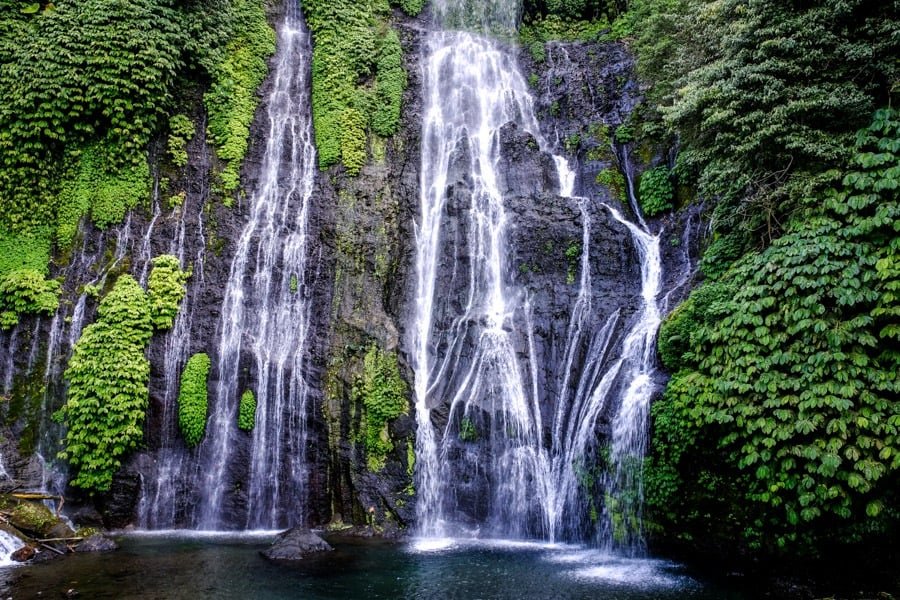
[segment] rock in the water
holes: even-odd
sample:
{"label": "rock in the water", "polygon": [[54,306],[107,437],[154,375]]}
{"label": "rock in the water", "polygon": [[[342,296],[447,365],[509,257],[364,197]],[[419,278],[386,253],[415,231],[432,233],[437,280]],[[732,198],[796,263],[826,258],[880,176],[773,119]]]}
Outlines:
{"label": "rock in the water", "polygon": [[35,548],[29,545],[25,545],[12,553],[10,556],[10,560],[17,562],[24,562],[30,560],[34,557],[35,553]]}
{"label": "rock in the water", "polygon": [[86,538],[75,547],[75,552],[105,552],[118,549],[118,544],[110,538],[102,534],[94,534]]}
{"label": "rock in the water", "polygon": [[298,527],[285,531],[277,536],[271,547],[260,553],[265,557],[271,560],[285,561],[300,560],[308,555],[325,551],[329,551],[333,549],[330,545],[308,529]]}
{"label": "rock in the water", "polygon": [[17,502],[10,512],[8,518],[10,525],[29,535],[40,538],[58,538],[71,537],[74,533],[64,521],[54,515],[54,513],[41,503],[21,500]]}

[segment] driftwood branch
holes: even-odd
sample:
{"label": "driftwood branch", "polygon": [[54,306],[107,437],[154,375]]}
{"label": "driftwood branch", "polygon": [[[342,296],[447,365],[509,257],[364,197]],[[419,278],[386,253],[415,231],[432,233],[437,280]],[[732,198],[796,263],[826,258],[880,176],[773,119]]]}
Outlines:
{"label": "driftwood branch", "polygon": [[15,498],[23,500],[38,500],[57,499],[60,497],[42,492],[17,492],[9,494]]}
{"label": "driftwood branch", "polygon": [[13,492],[8,495],[20,500],[57,500],[55,515],[59,520],[60,514],[65,501],[63,495],[54,495],[43,492]]}
{"label": "driftwood branch", "polygon": [[39,542],[40,546],[41,546],[46,549],[56,553],[60,555],[64,555],[67,554],[63,551],[57,549],[47,544]]}

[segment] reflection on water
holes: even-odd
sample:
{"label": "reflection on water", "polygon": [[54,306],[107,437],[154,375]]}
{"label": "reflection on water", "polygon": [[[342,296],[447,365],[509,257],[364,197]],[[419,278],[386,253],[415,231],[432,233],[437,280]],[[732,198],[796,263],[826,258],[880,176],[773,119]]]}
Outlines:
{"label": "reflection on water", "polygon": [[738,593],[716,587],[688,576],[679,565],[662,560],[626,559],[575,546],[521,542],[456,540],[416,541],[405,545],[359,540],[331,540],[336,551],[307,559],[296,565],[271,564],[259,555],[273,536],[265,531],[252,536],[168,534],[132,535],[120,540],[121,550],[105,555],[76,555],[49,564],[0,569],[0,595],[13,598],[58,597],[68,589],[76,590],[82,598],[153,599],[204,598],[305,599],[436,598],[619,599],[623,600],[691,598],[695,599],[744,598]]}

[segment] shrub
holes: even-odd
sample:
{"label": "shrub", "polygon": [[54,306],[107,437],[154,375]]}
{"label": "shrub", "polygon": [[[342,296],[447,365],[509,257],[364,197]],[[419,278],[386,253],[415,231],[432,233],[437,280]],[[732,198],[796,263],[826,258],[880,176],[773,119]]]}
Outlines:
{"label": "shrub", "polygon": [[672,209],[673,188],[670,178],[670,174],[667,166],[660,166],[644,172],[640,177],[639,188],[639,199],[642,210],[646,216],[651,217]]}
{"label": "shrub", "polygon": [[149,363],[143,352],[152,334],[152,323],[149,305],[144,291],[130,275],[121,275],[100,305],[96,322],[86,327],[75,346],[65,376],[69,384],[66,403],[55,415],[66,427],[65,448],[58,456],[68,461],[76,472],[71,485],[94,491],[106,491],[125,454],[137,447],[142,438],[142,427],[148,400]]}
{"label": "shrub", "polygon": [[247,431],[251,431],[255,424],[255,416],[257,404],[253,391],[248,389],[241,396],[239,405],[238,426],[241,430]]}
{"label": "shrub", "polygon": [[210,360],[207,354],[203,353],[191,355],[182,372],[178,402],[178,422],[181,433],[188,447],[194,447],[201,441],[205,433],[208,405],[208,375],[210,367]]}

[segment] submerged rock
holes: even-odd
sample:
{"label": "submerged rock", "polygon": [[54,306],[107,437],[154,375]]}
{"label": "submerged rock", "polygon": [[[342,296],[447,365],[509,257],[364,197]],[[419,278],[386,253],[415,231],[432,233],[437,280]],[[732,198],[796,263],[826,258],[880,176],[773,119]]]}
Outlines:
{"label": "submerged rock", "polygon": [[118,544],[112,539],[100,533],[96,533],[86,538],[75,547],[75,552],[106,552],[118,549]]}
{"label": "submerged rock", "polygon": [[278,535],[269,549],[260,552],[264,557],[270,560],[283,561],[301,560],[311,554],[334,550],[329,544],[308,529],[300,527],[295,527]]}

